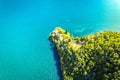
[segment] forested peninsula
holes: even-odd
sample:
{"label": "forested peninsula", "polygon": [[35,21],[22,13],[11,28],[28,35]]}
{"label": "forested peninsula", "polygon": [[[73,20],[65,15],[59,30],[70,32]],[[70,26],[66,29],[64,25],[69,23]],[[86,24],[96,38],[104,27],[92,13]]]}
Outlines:
{"label": "forested peninsula", "polygon": [[51,31],[50,38],[49,36],[51,42],[56,46],[58,53],[58,54],[60,58],[61,67],[63,78],[63,80],[120,80],[120,32],[111,31],[107,31],[101,32],[94,34],[92,34],[85,36],[78,38],[80,37],[74,37],[66,30],[60,27],[56,27],[54,31],[52,33]]}

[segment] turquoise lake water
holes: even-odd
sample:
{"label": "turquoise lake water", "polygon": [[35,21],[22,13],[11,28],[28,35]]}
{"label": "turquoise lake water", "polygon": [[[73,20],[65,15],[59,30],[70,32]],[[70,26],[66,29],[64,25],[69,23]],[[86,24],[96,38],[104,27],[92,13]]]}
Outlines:
{"label": "turquoise lake water", "polygon": [[57,26],[61,26],[69,31],[75,36],[82,36],[98,32],[107,30],[111,30],[120,31],[120,0],[0,0],[0,80],[60,80],[60,73],[58,57],[53,50],[50,49],[50,43],[48,39],[49,33]]}

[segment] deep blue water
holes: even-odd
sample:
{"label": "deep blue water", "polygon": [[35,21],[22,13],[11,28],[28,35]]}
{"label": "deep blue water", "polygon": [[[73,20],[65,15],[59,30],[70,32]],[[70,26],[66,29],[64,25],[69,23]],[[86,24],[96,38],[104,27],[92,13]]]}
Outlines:
{"label": "deep blue water", "polygon": [[69,31],[75,36],[81,36],[106,30],[113,30],[120,31],[120,1],[118,0],[0,0],[0,80],[60,80],[59,65],[59,60],[54,49],[51,49],[50,43],[48,39],[49,33],[57,26],[61,26]]}

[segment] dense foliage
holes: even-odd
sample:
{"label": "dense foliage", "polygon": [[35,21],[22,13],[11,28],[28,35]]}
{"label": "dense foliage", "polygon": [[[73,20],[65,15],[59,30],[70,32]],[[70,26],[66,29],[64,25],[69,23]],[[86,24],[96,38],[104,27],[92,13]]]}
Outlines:
{"label": "dense foliage", "polygon": [[[120,34],[119,32],[107,31],[99,33],[86,36],[79,38],[75,38],[72,36],[65,30],[59,27],[58,26],[50,35],[51,40],[55,45],[57,48],[59,56],[60,56],[61,68],[63,75],[63,79],[66,80],[120,80]],[[77,48],[73,45],[82,45]]]}

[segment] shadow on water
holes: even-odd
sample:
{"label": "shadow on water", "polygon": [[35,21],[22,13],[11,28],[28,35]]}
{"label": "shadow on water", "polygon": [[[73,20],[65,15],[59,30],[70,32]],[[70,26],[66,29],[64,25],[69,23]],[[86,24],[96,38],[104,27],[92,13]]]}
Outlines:
{"label": "shadow on water", "polygon": [[60,80],[64,80],[62,78],[62,73],[61,69],[60,60],[57,50],[57,49],[54,44],[50,43],[50,48],[53,52],[54,60],[56,61],[57,73],[58,77],[59,75]]}

